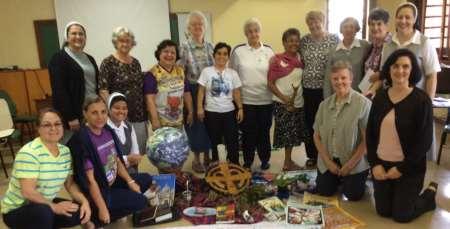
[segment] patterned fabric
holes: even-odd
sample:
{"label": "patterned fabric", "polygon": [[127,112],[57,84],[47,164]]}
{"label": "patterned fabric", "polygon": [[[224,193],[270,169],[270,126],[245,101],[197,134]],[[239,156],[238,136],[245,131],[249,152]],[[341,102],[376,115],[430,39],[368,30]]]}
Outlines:
{"label": "patterned fabric", "polygon": [[322,88],[325,74],[326,65],[328,61],[328,57],[330,50],[336,47],[339,42],[339,37],[335,34],[329,34],[325,36],[324,40],[320,41],[313,41],[311,34],[309,34],[304,36],[301,40],[300,47],[300,51],[303,61],[305,65],[303,73],[303,88],[315,89]]}
{"label": "patterned fabric", "polygon": [[292,147],[301,145],[306,138],[308,134],[305,128],[305,119],[304,112],[303,108],[299,108],[292,112],[287,111],[285,105],[281,103],[274,102],[274,119],[275,121],[273,147],[275,148],[288,147]]}
{"label": "patterned fabric", "polygon": [[21,148],[17,154],[14,163],[12,175],[8,188],[4,197],[1,202],[1,212],[5,214],[12,210],[16,209],[28,203],[28,202],[22,195],[19,180],[23,178],[27,179],[36,179],[36,191],[40,193],[43,197],[49,201],[53,200],[61,189],[68,175],[72,174],[71,159],[70,150],[66,146],[58,144],[59,155],[56,157],[50,153],[46,147],[42,142],[40,138],[36,138],[31,142],[30,142]]}
{"label": "patterned fabric", "polygon": [[[159,120],[162,127],[168,126],[173,127],[181,128],[183,124],[183,97],[186,87],[184,73],[183,69],[179,66],[174,66],[171,72],[169,72],[158,64],[151,68],[149,74],[145,77],[150,78],[153,76],[156,81],[157,88],[156,99],[156,107],[158,114]],[[144,89],[144,93],[148,94],[150,87],[148,85],[150,81],[146,79]]]}
{"label": "patterned fabric", "polygon": [[372,44],[372,48],[370,53],[365,63],[365,72],[366,72],[370,69],[371,69],[375,72],[380,71],[381,65],[381,59],[383,47],[384,44],[387,43],[391,42],[392,38],[392,34],[391,33],[387,33],[383,43],[377,44],[379,45]]}
{"label": "patterned fabric", "polygon": [[141,66],[138,60],[134,58],[133,59],[132,63],[128,64],[123,63],[118,60],[112,55],[104,59],[100,67],[99,82],[99,89],[108,90],[110,93],[115,92],[119,92],[125,95],[127,99],[128,109],[129,110],[128,115],[129,121],[134,122],[141,122],[147,120],[147,117],[145,108],[144,97],[142,88],[143,88],[144,77],[141,71]]}
{"label": "patterned fabric", "polygon": [[213,45],[206,41],[201,45],[197,44],[191,38],[181,45],[180,50],[180,58],[179,64],[185,67],[185,74],[190,83],[196,83],[200,75],[202,70],[206,67],[213,65]]}

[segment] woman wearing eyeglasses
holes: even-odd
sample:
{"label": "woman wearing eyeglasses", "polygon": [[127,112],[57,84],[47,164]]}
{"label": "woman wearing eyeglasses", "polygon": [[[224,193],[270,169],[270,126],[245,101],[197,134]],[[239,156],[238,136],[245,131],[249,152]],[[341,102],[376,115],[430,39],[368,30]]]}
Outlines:
{"label": "woman wearing eyeglasses", "polygon": [[[41,111],[38,119],[39,125],[38,130],[39,136],[32,141],[23,146],[18,152],[14,162],[12,176],[9,183],[8,189],[1,202],[1,211],[3,215],[3,220],[8,227],[15,228],[35,228],[38,224],[40,228],[52,228],[71,227],[82,224],[87,228],[92,228],[95,226],[90,222],[91,210],[88,201],[80,191],[72,176],[72,161],[69,149],[65,146],[58,143],[63,135],[63,125],[61,117],[57,111],[52,109],[46,109]],[[73,201],[60,198],[55,198],[61,189],[63,184],[69,194],[73,199]]]}

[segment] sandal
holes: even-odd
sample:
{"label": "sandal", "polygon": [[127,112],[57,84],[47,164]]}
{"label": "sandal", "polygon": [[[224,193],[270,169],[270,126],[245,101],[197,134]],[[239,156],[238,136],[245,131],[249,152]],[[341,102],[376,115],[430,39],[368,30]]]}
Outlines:
{"label": "sandal", "polygon": [[205,168],[201,163],[197,161],[193,161],[192,163],[192,167],[193,171],[199,173],[203,173],[205,172]]}
{"label": "sandal", "polygon": [[427,188],[425,189],[431,191],[432,191],[436,193],[438,188],[438,184],[435,182],[430,182]]}
{"label": "sandal", "polygon": [[292,161],[289,164],[285,164],[283,167],[283,171],[292,171],[301,170],[305,169],[303,167],[296,164],[296,163]]}
{"label": "sandal", "polygon": [[309,168],[315,168],[317,166],[317,162],[316,159],[308,159],[305,164],[306,167]]}

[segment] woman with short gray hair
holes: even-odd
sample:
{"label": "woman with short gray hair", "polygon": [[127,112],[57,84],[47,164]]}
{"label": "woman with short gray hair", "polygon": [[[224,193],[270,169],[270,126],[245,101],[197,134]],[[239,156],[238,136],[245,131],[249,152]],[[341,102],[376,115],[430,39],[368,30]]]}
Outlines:
{"label": "woman with short gray hair", "polygon": [[269,66],[269,59],[275,55],[271,47],[262,43],[260,39],[261,24],[257,18],[250,18],[243,24],[244,31],[247,41],[235,47],[232,52],[230,62],[230,67],[237,71],[241,79],[242,83],[241,91],[242,95],[244,114],[244,119],[241,124],[244,161],[244,167],[250,169],[253,163],[255,151],[257,151],[261,162],[260,169],[267,170],[270,166],[269,162],[271,153],[270,134],[270,128],[272,124],[272,113],[273,109],[272,98],[272,94],[267,85],[267,77]]}
{"label": "woman with short gray hair", "polygon": [[370,50],[370,46],[367,41],[356,38],[356,34],[360,31],[361,27],[356,19],[352,17],[347,17],[341,22],[340,27],[340,31],[343,36],[343,40],[338,43],[337,47],[331,50],[329,55],[325,79],[323,88],[324,92],[324,98],[330,96],[333,92],[332,87],[330,81],[330,69],[333,64],[339,60],[344,60],[349,62],[352,66],[353,79],[352,80],[352,88],[357,91],[360,91],[358,87],[361,81],[364,76],[364,61]]}
{"label": "woman with short gray hair", "polygon": [[99,84],[99,93],[106,102],[110,93],[117,92],[124,94],[128,101],[128,120],[132,125],[135,130],[138,142],[139,151],[142,155],[145,151],[147,136],[147,120],[148,120],[144,102],[143,87],[144,78],[141,69],[140,63],[137,59],[130,55],[130,52],[136,44],[134,33],[129,28],[123,27],[116,27],[113,31],[111,40],[116,52],[110,55],[103,60],[100,67]]}
{"label": "woman with short gray hair", "polygon": [[338,60],[331,68],[330,80],[335,93],[321,102],[315,118],[313,138],[318,151],[318,171],[316,180],[317,190],[318,194],[325,196],[333,196],[342,182],[343,187],[342,192],[347,199],[351,201],[356,201],[361,199],[365,192],[365,184],[368,174],[369,165],[365,156],[366,150],[366,141],[365,135],[371,104],[370,100],[361,94],[351,88],[353,78],[352,69],[352,64],[346,61]]}
{"label": "woman with short gray hair", "polygon": [[[192,96],[193,98],[197,98],[198,88],[198,81],[200,74],[205,67],[213,66],[213,45],[204,39],[205,32],[207,27],[207,20],[203,13],[199,11],[192,11],[188,16],[186,25],[188,33],[188,39],[180,47],[180,59],[178,63],[184,67],[185,75],[189,82]],[[185,125],[185,129],[188,137],[191,149],[194,153],[195,157],[192,163],[192,169],[196,172],[204,172],[210,160],[209,153],[211,147],[205,125],[194,115],[194,119],[192,125]],[[197,113],[197,100],[193,99],[194,114]],[[204,152],[204,163],[200,163],[200,154]]]}

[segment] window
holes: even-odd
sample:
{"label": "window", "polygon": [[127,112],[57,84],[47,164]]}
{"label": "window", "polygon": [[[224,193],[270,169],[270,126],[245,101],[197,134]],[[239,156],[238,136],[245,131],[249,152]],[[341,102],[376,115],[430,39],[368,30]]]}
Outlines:
{"label": "window", "polygon": [[367,37],[366,34],[366,22],[368,7],[368,0],[346,0],[344,5],[342,0],[328,0],[328,32],[338,34],[342,40],[342,35],[340,32],[340,23],[347,17],[353,17],[357,19],[361,27],[361,31],[356,34],[356,38],[362,39]]}
{"label": "window", "polygon": [[440,61],[450,61],[449,56],[448,47],[450,46],[449,33],[449,20],[450,0],[424,0],[422,10],[424,16],[421,24],[423,25],[422,30],[423,34],[427,36],[430,40],[433,46],[437,49]]}

